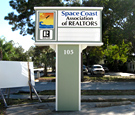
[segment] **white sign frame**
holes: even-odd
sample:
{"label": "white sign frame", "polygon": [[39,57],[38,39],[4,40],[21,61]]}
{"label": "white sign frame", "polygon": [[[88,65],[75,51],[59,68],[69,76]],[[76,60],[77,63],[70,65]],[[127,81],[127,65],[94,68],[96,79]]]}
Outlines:
{"label": "white sign frame", "polygon": [[[102,40],[102,13],[103,7],[34,7],[34,8],[36,12],[36,25],[35,34],[36,32],[35,41],[35,45],[40,46],[45,46],[57,44],[83,44],[93,46],[99,46],[103,45]],[[41,37],[41,35],[39,35],[39,14],[40,12],[44,12],[46,13],[53,12],[55,13],[54,28],[52,31],[56,31],[51,33],[53,33],[52,38],[51,40],[47,39],[40,39]],[[74,15],[76,14],[79,18],[82,13],[83,17],[81,18],[91,18],[92,24],[95,20],[98,26],[63,26],[59,23],[64,23],[65,19],[65,17],[60,16],[60,12],[65,12],[63,11],[68,12],[74,12]],[[79,30],[83,32],[82,34],[76,31],[72,37],[71,31],[77,29],[77,28],[81,28],[83,30]],[[85,30],[90,29],[90,28],[93,29],[91,32],[84,33]],[[85,12],[87,14],[89,14],[89,16],[84,16]],[[61,30],[63,30],[67,32],[65,33],[61,32]],[[86,19],[89,25],[90,24],[89,20]],[[71,18],[75,16],[72,15],[73,16],[67,15],[71,17]],[[86,37],[85,39],[83,38]],[[75,22],[76,24],[76,21]],[[48,28],[47,29],[48,31]]]}

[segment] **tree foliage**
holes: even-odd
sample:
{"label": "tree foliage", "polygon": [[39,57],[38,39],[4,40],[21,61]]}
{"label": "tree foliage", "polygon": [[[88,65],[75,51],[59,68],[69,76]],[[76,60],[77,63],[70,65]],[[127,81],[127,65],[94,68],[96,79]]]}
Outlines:
{"label": "tree foliage", "polygon": [[35,14],[35,12],[34,7],[37,6],[59,6],[64,5],[58,0],[10,0],[10,2],[9,3],[11,7],[15,10],[16,10],[17,14],[13,13],[15,12],[8,13],[8,16],[5,16],[5,20],[9,20],[9,25],[12,25],[12,31],[19,30],[20,30],[20,34],[25,35],[29,34],[34,36],[35,28],[35,21],[30,17]]}
{"label": "tree foliage", "polygon": [[[62,0],[10,0],[10,5],[17,13],[12,12],[5,16],[5,20],[8,20],[10,25],[12,25],[12,29],[13,31],[18,30],[20,30],[20,34],[25,35],[29,34],[34,36],[35,28],[35,21],[30,17],[35,14],[34,7],[37,6],[64,6],[62,5],[69,6],[73,6],[94,7],[103,7],[102,16],[102,37],[104,45],[101,47],[91,47],[93,48],[88,47],[87,49],[83,51],[84,57],[86,59],[86,63],[89,64],[93,63],[95,61],[95,64],[100,59],[106,57],[108,61],[108,63],[114,62],[114,60],[120,60],[124,63],[127,59],[128,52],[132,53],[131,50],[135,53],[135,20],[134,22],[135,16],[135,1],[133,0],[82,0],[82,4],[80,4],[80,0],[66,0],[67,2],[62,4]],[[46,57],[45,57],[44,61],[48,58]],[[47,48],[45,52],[48,52]],[[44,53],[48,55],[50,53]],[[94,60],[94,61],[91,61],[91,59]],[[44,56],[46,55],[41,55]]]}
{"label": "tree foliage", "polygon": [[25,53],[23,48],[21,47],[23,46],[15,47],[15,45],[13,41],[11,41],[7,42],[4,37],[1,37],[0,40],[0,60],[16,61],[27,61],[27,57],[26,53]]}
{"label": "tree foliage", "polygon": [[109,45],[108,44],[107,49],[104,50],[104,53],[106,57],[106,61],[107,59],[108,63],[112,63],[113,65],[114,61],[114,60],[121,61],[123,63],[125,63],[127,61],[129,54],[130,56],[130,51],[132,47],[130,46],[132,46],[131,43],[126,44],[124,41],[124,39],[121,44],[120,46],[119,44],[119,46],[115,44],[116,45]]}
{"label": "tree foliage", "polygon": [[11,58],[14,54],[12,41],[8,42],[7,43],[4,37],[1,37],[0,40],[0,60],[10,60]]}
{"label": "tree foliage", "polygon": [[47,76],[47,67],[50,66],[51,66],[54,71],[55,67],[55,60],[54,56],[55,58],[55,53],[51,48],[47,47],[36,47],[32,50],[34,50],[33,55],[33,57],[34,65],[38,67],[42,65],[44,65],[44,75]]}
{"label": "tree foliage", "polygon": [[103,59],[104,55],[104,52],[103,47],[87,47],[83,52],[83,57],[85,61],[83,62],[87,65],[91,65],[96,64],[102,59]]}
{"label": "tree foliage", "polygon": [[18,46],[20,47],[14,47],[13,51],[14,49],[14,54],[16,54],[12,56],[11,59],[13,61],[28,61],[28,57],[26,53],[25,51],[24,53],[24,48],[23,50],[22,46]]}
{"label": "tree foliage", "polygon": [[[135,1],[133,0],[82,0],[82,4],[80,4],[80,0],[67,0],[68,3],[65,5],[74,6],[78,6],[97,7],[103,7],[103,11],[102,15],[103,19],[102,18],[103,23],[102,28],[103,32],[103,41],[105,45],[107,41],[105,40],[109,39],[109,41],[113,44],[119,43],[122,39],[126,39],[125,42],[128,41],[132,41],[133,46],[135,43],[134,39],[135,33],[134,19],[135,17]],[[34,7],[37,6],[62,6],[64,5],[61,0],[44,0],[46,1],[40,0],[10,0],[10,5],[15,11],[16,9],[17,14],[16,14],[13,12],[9,13],[8,16],[5,16],[5,20],[9,20],[9,24],[12,25],[12,29],[13,31],[18,30],[20,30],[20,34],[24,35],[29,34],[34,36],[35,28],[35,21],[30,17],[35,14]]]}
{"label": "tree foliage", "polygon": [[131,42],[127,43],[124,42],[124,40],[120,43],[122,44],[116,45],[118,44],[113,45],[109,45],[108,43],[107,49],[104,50],[105,60],[110,69],[110,70],[117,71],[121,70],[122,71],[126,71],[125,68],[125,64],[129,58],[130,54],[131,56],[132,47]]}
{"label": "tree foliage", "polygon": [[[102,20],[102,34],[104,46],[102,46],[102,47],[104,51],[104,58],[105,56],[108,64],[110,63],[122,61],[122,64],[126,61],[129,56],[129,52],[131,56],[133,50],[135,53],[135,28],[134,24],[135,14],[135,1],[133,0],[128,1],[126,0],[87,0],[83,0],[83,5],[86,6],[99,7],[103,7]],[[90,52],[86,52],[90,54],[92,53],[95,54],[97,53],[92,49],[90,50],[85,50]],[[92,65],[95,59],[96,61],[99,56],[98,54],[95,58],[93,57],[93,62],[90,62]],[[101,56],[100,59],[103,59]],[[100,53],[103,51],[99,50],[101,51]],[[92,58],[92,57],[90,58],[91,60]],[[107,49],[109,48],[110,50]],[[123,44],[122,42],[123,40]],[[134,47],[131,47],[132,46]],[[121,48],[122,47],[124,48]]]}

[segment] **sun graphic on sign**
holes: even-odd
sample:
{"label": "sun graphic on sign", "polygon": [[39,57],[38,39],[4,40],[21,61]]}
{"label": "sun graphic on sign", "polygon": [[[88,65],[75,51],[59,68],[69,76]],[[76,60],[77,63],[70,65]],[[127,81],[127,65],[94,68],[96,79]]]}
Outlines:
{"label": "sun graphic on sign", "polygon": [[53,28],[54,22],[54,13],[39,13],[39,28]]}

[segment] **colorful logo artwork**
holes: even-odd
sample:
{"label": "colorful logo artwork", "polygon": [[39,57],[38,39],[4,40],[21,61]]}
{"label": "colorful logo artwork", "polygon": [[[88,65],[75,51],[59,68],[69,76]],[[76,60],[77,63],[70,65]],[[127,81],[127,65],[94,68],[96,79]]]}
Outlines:
{"label": "colorful logo artwork", "polygon": [[39,13],[39,28],[54,28],[54,13]]}

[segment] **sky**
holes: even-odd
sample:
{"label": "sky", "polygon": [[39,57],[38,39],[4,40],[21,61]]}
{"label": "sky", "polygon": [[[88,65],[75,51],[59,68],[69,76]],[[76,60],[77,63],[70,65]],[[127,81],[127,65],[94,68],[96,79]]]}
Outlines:
{"label": "sky", "polygon": [[8,15],[8,13],[16,11],[11,8],[13,7],[10,7],[9,2],[11,0],[0,0],[0,39],[2,35],[3,36],[4,36],[7,42],[8,41],[13,40],[17,47],[18,45],[16,44],[18,44],[23,47],[23,50],[24,48],[26,52],[31,46],[34,46],[34,43],[35,41],[31,39],[33,37],[30,35],[23,36],[19,34],[19,30],[17,31],[12,31],[12,26],[7,23],[10,21],[4,20],[4,17]]}

